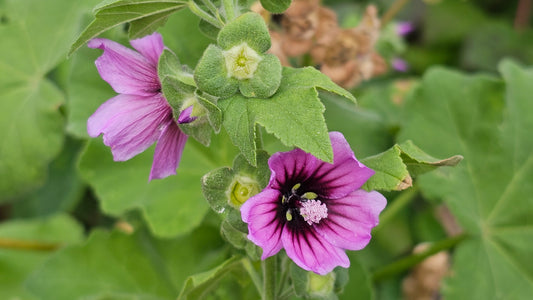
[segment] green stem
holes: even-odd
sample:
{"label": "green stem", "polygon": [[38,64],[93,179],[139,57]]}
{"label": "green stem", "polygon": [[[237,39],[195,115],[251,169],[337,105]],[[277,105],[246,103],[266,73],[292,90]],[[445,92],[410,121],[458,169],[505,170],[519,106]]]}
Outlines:
{"label": "green stem", "polygon": [[272,256],[262,261],[263,275],[263,287],[262,300],[277,300],[276,289],[276,277],[278,269],[278,256]]}
{"label": "green stem", "polygon": [[377,232],[393,219],[396,215],[412,202],[413,199],[417,196],[418,192],[418,186],[414,186],[409,189],[404,191],[400,194],[392,201],[390,203],[380,216],[380,221],[379,225],[374,228],[374,232]]}
{"label": "green stem", "polygon": [[410,1],[408,0],[396,0],[383,15],[381,19],[381,27],[384,28],[386,24],[392,20],[397,13],[401,11],[401,9]]}
{"label": "green stem", "polygon": [[188,3],[188,6],[191,11],[192,12],[199,17],[208,22],[214,26],[218,28],[221,28],[225,25],[219,20],[218,20],[214,17],[205,11],[194,2],[194,0],[190,0]]}
{"label": "green stem", "polygon": [[226,22],[228,22],[234,19],[235,18],[235,14],[234,1],[232,0],[222,0],[223,7],[226,14]]}
{"label": "green stem", "polygon": [[58,249],[61,245],[57,243],[50,243],[34,241],[25,241],[12,239],[2,238],[0,240],[0,249],[8,249],[27,250],[48,251],[52,251]]}
{"label": "green stem", "polygon": [[248,257],[247,257],[242,260],[242,264],[244,268],[248,273],[251,279],[259,294],[263,294],[263,288],[261,282],[261,280],[259,276]]}
{"label": "green stem", "polygon": [[443,240],[434,243],[428,248],[424,251],[419,253],[415,253],[383,267],[375,271],[372,276],[372,281],[379,281],[391,277],[395,275],[403,272],[411,268],[419,263],[428,257],[433,255],[441,251],[449,249],[453,247],[463,240],[469,236],[465,233]]}
{"label": "green stem", "polygon": [[209,0],[202,0],[202,1],[207,8],[208,8],[212,15],[216,15],[218,11],[217,7]]}

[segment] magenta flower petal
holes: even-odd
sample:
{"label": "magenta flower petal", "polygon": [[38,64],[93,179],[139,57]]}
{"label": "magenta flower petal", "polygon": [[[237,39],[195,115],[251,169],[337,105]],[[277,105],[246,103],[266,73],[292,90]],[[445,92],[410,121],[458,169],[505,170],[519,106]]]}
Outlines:
{"label": "magenta flower petal", "polygon": [[263,260],[284,248],[288,256],[300,267],[323,275],[331,271],[337,266],[348,267],[350,262],[344,250],[360,250],[369,243],[371,229],[378,224],[378,215],[384,208],[387,200],[378,192],[367,192],[359,188],[372,176],[374,172],[358,162],[344,137],[339,132],[331,132],[330,137],[333,146],[334,160],[333,164],[326,163],[299,149],[273,154],[268,162],[272,172],[269,184],[263,191],[246,201],[241,207],[242,220],[248,224],[249,239],[263,249]]}
{"label": "magenta flower petal", "polygon": [[139,39],[131,40],[130,43],[133,47],[135,49],[151,62],[152,65],[157,66],[159,58],[163,51],[164,47],[162,36],[159,33],[155,32],[152,34]]}
{"label": "magenta flower petal", "polygon": [[281,237],[282,224],[277,220],[278,200],[281,195],[280,195],[279,191],[272,189],[265,189],[260,193],[249,199],[241,206],[241,213],[243,221],[249,223],[253,222],[254,226],[249,228],[248,239],[263,248],[262,260],[279,252],[282,248]]}
{"label": "magenta flower petal", "polygon": [[368,192],[361,190],[356,190],[343,198],[330,200],[327,202],[328,208],[328,217],[314,227],[323,238],[327,238],[330,243],[340,248],[352,250],[359,250],[365,247],[371,239],[370,230],[379,223],[378,216],[384,208],[386,204],[386,199],[379,193],[374,191]]}
{"label": "magenta flower petal", "polygon": [[[374,173],[374,171],[366,167],[356,159],[354,154],[349,145],[342,134],[337,132],[331,132],[330,137],[333,149],[334,156],[334,160],[333,164],[327,163],[320,160],[310,154],[298,149],[285,153],[274,154],[269,161],[269,165],[272,171],[270,187],[279,189],[284,183],[286,187],[292,188],[293,184],[301,183],[309,191],[314,192],[323,197],[332,198],[336,198],[341,197],[361,187]],[[285,178],[289,178],[293,181],[287,183]]]}
{"label": "magenta flower petal", "polygon": [[88,46],[91,48],[98,48],[104,50],[103,54],[97,59],[95,63],[100,75],[117,93],[148,96],[158,92],[160,89],[160,85],[157,73],[157,64],[154,65],[152,61],[139,53],[122,45],[107,39],[96,38],[89,41]]}
{"label": "magenta flower petal", "polygon": [[350,263],[348,257],[343,249],[335,246],[331,244],[313,229],[302,232],[292,230],[288,227],[284,227],[282,235],[282,240],[283,246],[287,254],[297,265],[306,270],[314,272],[321,275],[324,275],[332,271],[337,265],[345,268],[349,267]]}
{"label": "magenta flower petal", "polygon": [[173,116],[170,108],[162,96],[158,94],[150,96],[138,96],[132,95],[120,94],[101,105],[93,115],[88,119],[87,126],[89,136],[94,137],[103,134],[104,144],[110,147],[115,161],[125,161],[142,152],[155,142],[159,138],[160,134],[161,125],[166,123]]}
{"label": "magenta flower petal", "polygon": [[188,136],[181,131],[174,120],[170,120],[161,133],[156,146],[152,168],[150,174],[149,180],[164,178],[171,175],[175,175],[187,140]]}

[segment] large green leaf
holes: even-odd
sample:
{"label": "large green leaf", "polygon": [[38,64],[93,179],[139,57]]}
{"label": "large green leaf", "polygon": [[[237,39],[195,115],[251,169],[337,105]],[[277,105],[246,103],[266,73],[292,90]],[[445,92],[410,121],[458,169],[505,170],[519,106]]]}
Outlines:
{"label": "large green leaf", "polygon": [[186,1],[174,0],[119,0],[111,3],[98,6],[95,13],[95,19],[84,31],[72,45],[70,50],[70,54],[76,51],[88,41],[93,38],[114,27],[131,21],[130,32],[130,39],[138,38],[148,34],[164,24],[169,16],[175,12],[181,9],[186,5]]}
{"label": "large green leaf", "polygon": [[505,93],[501,81],[485,76],[468,76],[441,69],[433,69],[425,76],[422,84],[409,102],[407,108],[409,113],[408,120],[400,136],[401,140],[409,138],[429,152],[441,156],[459,153],[465,156],[464,162],[450,172],[434,172],[419,179],[423,191],[442,198],[448,205],[464,229],[471,234],[472,239],[460,245],[455,254],[453,273],[444,288],[445,297],[452,299],[528,299],[533,292],[533,264],[530,256],[533,245],[533,165],[533,135],[529,132],[533,125],[533,103],[530,98],[533,93],[533,69],[523,69],[511,62],[504,62],[499,66],[505,80]]}
{"label": "large green leaf", "polygon": [[24,287],[24,282],[28,276],[48,258],[54,253],[47,251],[33,250],[12,248],[10,249],[5,247],[6,242],[11,245],[25,243],[36,246],[40,245],[53,247],[57,245],[73,243],[81,240],[83,234],[82,229],[74,220],[65,215],[57,215],[48,219],[32,220],[22,220],[10,221],[3,223],[0,227],[0,240],[2,244],[0,251],[0,299],[39,299],[33,297]]}
{"label": "large green leaf", "polygon": [[81,174],[94,189],[100,201],[102,210],[109,214],[119,216],[132,209],[140,209],[155,235],[168,237],[189,232],[200,224],[209,207],[201,193],[201,177],[210,170],[231,163],[235,154],[234,148],[225,136],[218,135],[212,138],[211,148],[206,148],[192,139],[188,140],[176,175],[160,180],[154,180],[148,183],[148,178],[153,158],[153,147],[126,162],[113,162],[110,149],[102,144],[100,140],[92,140],[83,154],[80,163]]}
{"label": "large green leaf", "polygon": [[28,281],[29,290],[43,299],[66,300],[87,299],[176,299],[183,284],[189,275],[212,268],[227,258],[217,228],[204,226],[195,230],[189,235],[169,240],[153,239],[145,229],[130,235],[119,232],[110,233],[97,230],[93,232],[86,244],[68,247],[46,262]]}
{"label": "large green leaf", "polygon": [[0,8],[3,12],[0,33],[4,47],[0,49],[0,193],[0,201],[13,198],[18,194],[30,190],[44,181],[46,164],[59,152],[63,138],[63,120],[58,109],[64,101],[64,94],[47,78],[47,74],[64,58],[71,40],[78,30],[76,25],[82,11],[88,10],[88,1],[76,1],[54,0],[47,1],[33,0],[9,0],[0,2]]}
{"label": "large green leaf", "polygon": [[333,155],[327,128],[323,115],[325,109],[318,96],[318,88],[335,93],[355,102],[353,95],[333,83],[329,78],[313,68],[309,67],[301,69],[283,68],[282,82],[277,92],[269,99],[248,98],[238,95],[218,102],[224,114],[224,125],[234,144],[238,146],[244,156],[252,165],[256,166],[256,138],[255,125],[259,124],[278,138],[287,146],[294,146],[312,154],[325,161],[332,161]]}

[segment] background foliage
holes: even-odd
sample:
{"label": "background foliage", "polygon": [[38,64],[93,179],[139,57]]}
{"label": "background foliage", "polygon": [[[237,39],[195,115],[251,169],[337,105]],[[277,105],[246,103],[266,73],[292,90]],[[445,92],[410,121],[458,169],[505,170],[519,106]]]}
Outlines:
{"label": "background foliage", "polygon": [[[21,248],[0,244],[0,299],[176,299],[184,287],[182,297],[196,298],[201,290],[221,280],[218,288],[208,293],[214,299],[249,299],[258,297],[244,269],[249,268],[220,236],[220,220],[201,195],[200,178],[211,170],[230,165],[239,151],[225,133],[213,136],[210,149],[191,140],[187,144],[177,176],[147,183],[154,148],[127,162],[113,162],[109,149],[98,139],[88,140],[85,124],[88,117],[115,92],[99,77],[93,62],[100,52],[83,47],[66,59],[71,45],[93,18],[92,8],[100,3],[96,0],[0,0],[0,149],[0,240],[29,242]],[[349,253],[352,265],[341,299],[401,299],[402,281],[408,270],[393,263],[409,255],[414,246],[422,242],[436,242],[449,237],[437,211],[446,206],[467,236],[451,249],[453,269],[440,290],[446,299],[526,299],[533,294],[533,264],[530,258],[533,247],[533,138],[532,70],[533,56],[531,21],[521,24],[516,17],[518,1],[411,0],[394,19],[413,22],[415,30],[406,36],[407,48],[401,55],[411,65],[408,73],[390,72],[350,90],[358,101],[358,106],[328,90],[343,94],[321,81],[297,92],[315,101],[311,109],[324,112],[327,128],[317,128],[322,134],[335,130],[343,132],[358,157],[379,168],[380,161],[373,156],[392,148],[392,157],[412,169],[415,160],[429,166],[439,160],[419,157],[411,148],[401,148],[409,140],[433,157],[448,158],[458,154],[465,158],[456,168],[443,168],[414,178],[414,188],[386,193],[389,202],[370,245],[362,251]],[[198,18],[178,4],[155,0],[162,6],[153,19],[167,22],[159,29],[167,46],[176,53],[182,63],[194,67],[211,40],[197,29]],[[285,149],[268,129],[276,125],[263,116],[270,109],[249,103],[254,119],[242,132],[254,135],[256,129],[269,153]],[[330,1],[323,2],[338,12],[342,24],[353,27],[366,3],[375,3],[383,14],[395,1]],[[128,26],[120,25],[102,35],[126,44]],[[393,189],[415,172],[398,169],[398,173],[383,179]],[[143,24],[135,21],[129,28],[137,36]],[[331,154],[321,145],[315,145],[326,159]],[[223,126],[243,126],[228,119]],[[301,106],[291,112],[307,113]]]}

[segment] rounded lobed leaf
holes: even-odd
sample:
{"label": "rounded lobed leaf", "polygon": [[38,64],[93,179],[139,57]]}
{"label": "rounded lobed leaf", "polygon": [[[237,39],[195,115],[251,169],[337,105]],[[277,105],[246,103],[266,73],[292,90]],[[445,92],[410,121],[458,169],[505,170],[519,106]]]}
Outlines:
{"label": "rounded lobed leaf", "polygon": [[199,89],[209,94],[222,98],[226,98],[237,92],[238,88],[238,80],[227,75],[228,73],[225,65],[225,61],[222,49],[212,44],[205,51],[194,72],[194,79]]}
{"label": "rounded lobed leaf", "polygon": [[259,53],[265,53],[271,46],[271,41],[267,26],[261,16],[258,14],[250,12],[251,13],[245,13],[226,25],[220,32],[217,39],[219,46],[226,50],[245,42],[252,48]]}

